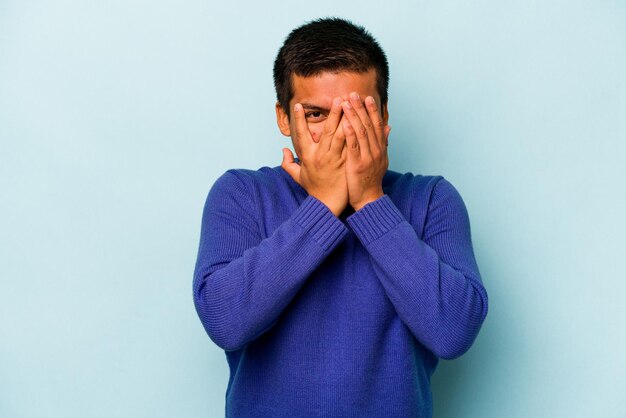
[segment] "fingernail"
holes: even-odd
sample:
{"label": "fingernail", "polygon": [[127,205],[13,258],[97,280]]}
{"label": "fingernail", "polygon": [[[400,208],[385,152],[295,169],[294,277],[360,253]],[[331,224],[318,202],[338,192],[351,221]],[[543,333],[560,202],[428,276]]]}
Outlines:
{"label": "fingernail", "polygon": [[334,106],[338,106],[341,105],[341,104],[343,100],[340,98],[338,97],[334,99],[333,104]]}
{"label": "fingernail", "polygon": [[371,96],[367,96],[365,100],[366,104],[372,105],[375,104],[375,101],[373,97]]}
{"label": "fingernail", "polygon": [[296,103],[298,104],[295,104],[294,109],[295,112],[298,112],[302,110],[302,105],[300,103]]}
{"label": "fingernail", "polygon": [[350,96],[353,100],[359,100],[360,98],[360,97],[357,92],[352,92]]}

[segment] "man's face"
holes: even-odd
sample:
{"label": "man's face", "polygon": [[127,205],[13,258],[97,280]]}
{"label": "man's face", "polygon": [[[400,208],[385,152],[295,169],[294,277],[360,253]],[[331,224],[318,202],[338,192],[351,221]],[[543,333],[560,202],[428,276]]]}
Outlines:
{"label": "man's face", "polygon": [[[297,140],[294,138],[295,132],[295,119],[293,115],[293,106],[297,103],[301,103],[306,116],[307,123],[313,139],[318,141],[322,133],[325,122],[335,97],[340,97],[347,101],[351,92],[357,92],[363,99],[369,95],[374,98],[379,109],[381,108],[381,101],[376,86],[376,72],[373,68],[363,73],[345,71],[336,73],[324,72],[316,76],[304,77],[293,74],[292,78],[294,95],[289,104],[292,117],[288,117],[284,109],[277,102],[276,107],[277,122],[282,135],[290,136],[297,155],[301,155]],[[385,105],[382,113],[386,126],[388,119],[388,113]]]}

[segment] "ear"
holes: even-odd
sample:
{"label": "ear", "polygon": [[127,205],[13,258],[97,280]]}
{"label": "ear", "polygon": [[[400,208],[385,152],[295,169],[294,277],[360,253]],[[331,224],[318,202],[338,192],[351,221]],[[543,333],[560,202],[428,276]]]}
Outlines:
{"label": "ear", "polygon": [[291,137],[290,132],[289,117],[279,102],[276,102],[275,107],[277,122],[280,132],[285,136]]}
{"label": "ear", "polygon": [[386,103],[382,105],[382,109],[383,119],[384,125],[388,125],[389,114],[388,109],[388,103]]}

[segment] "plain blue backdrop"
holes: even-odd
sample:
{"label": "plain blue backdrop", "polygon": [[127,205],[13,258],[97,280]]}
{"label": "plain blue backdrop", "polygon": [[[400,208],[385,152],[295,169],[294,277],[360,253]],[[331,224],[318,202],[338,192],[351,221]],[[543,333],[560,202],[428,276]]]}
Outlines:
{"label": "plain blue backdrop", "polygon": [[313,18],[336,14],[366,26],[386,49],[390,64],[390,169],[444,176],[458,188],[469,211],[476,257],[490,297],[490,312],[475,345],[460,359],[441,362],[433,380],[435,417],[625,417],[626,381],[626,274],[623,264],[626,254],[626,3],[619,1],[407,1],[388,4],[379,1],[255,2],[76,0],[0,0],[0,417],[222,417],[228,373],[225,355],[206,335],[194,311],[191,288],[203,204],[212,182],[227,169],[280,165],[282,147],[291,144],[276,128],[271,68],[276,53],[289,30]]}

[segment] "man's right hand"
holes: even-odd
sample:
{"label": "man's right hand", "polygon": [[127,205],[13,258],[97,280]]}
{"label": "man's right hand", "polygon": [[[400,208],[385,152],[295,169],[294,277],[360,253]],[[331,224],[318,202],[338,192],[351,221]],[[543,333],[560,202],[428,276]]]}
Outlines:
{"label": "man's right hand", "polygon": [[292,178],[312,196],[324,203],[332,212],[335,216],[339,216],[348,204],[348,192],[345,169],[347,153],[345,145],[345,135],[340,124],[342,117],[342,98],[335,98],[321,136],[319,142],[315,142],[311,136],[301,103],[295,103],[293,114],[296,128],[293,140],[298,142],[300,164],[296,163],[292,152],[288,148],[283,148],[283,160],[281,166]]}

